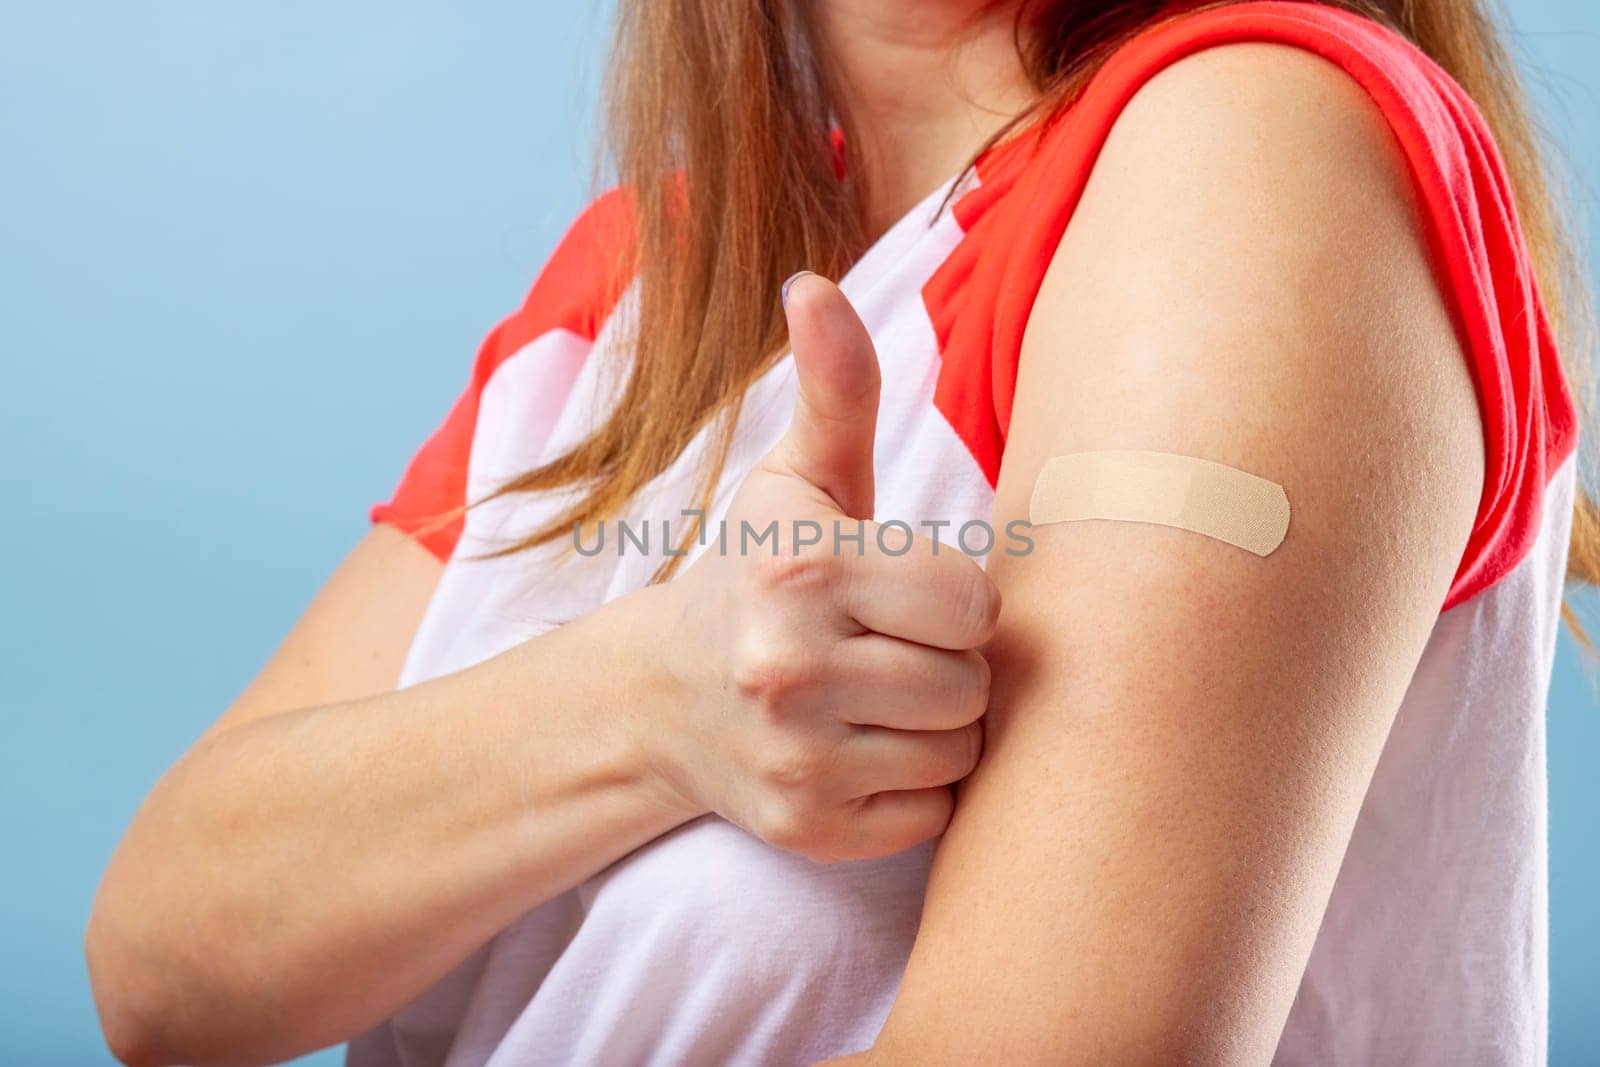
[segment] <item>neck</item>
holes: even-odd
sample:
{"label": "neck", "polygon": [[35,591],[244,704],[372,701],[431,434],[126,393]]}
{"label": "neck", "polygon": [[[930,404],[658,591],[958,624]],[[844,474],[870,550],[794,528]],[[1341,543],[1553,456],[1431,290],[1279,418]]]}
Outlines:
{"label": "neck", "polygon": [[978,0],[817,0],[816,27],[842,107],[848,111],[859,163],[864,167],[868,222],[876,235],[954,174],[988,138],[1030,103],[1034,95],[1016,50],[1016,4]]}

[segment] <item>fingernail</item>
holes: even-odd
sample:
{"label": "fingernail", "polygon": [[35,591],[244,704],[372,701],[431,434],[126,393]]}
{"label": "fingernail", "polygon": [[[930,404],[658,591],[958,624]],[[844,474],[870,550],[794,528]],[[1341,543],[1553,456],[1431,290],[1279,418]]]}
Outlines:
{"label": "fingernail", "polygon": [[780,290],[780,302],[786,308],[787,300],[787,296],[791,286],[801,276],[813,273],[812,271],[806,270],[800,270],[788,277],[782,284]]}

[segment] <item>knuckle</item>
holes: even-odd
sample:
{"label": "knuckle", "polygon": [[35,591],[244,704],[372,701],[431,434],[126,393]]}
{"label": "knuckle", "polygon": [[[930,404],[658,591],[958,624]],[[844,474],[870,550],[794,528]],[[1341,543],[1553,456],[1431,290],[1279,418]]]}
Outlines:
{"label": "knuckle", "polygon": [[951,680],[946,682],[942,694],[947,711],[949,728],[964,726],[976,720],[986,712],[991,688],[991,672],[987,660],[977,650],[966,650],[959,653],[949,653],[957,657],[953,674],[945,676]]}
{"label": "knuckle", "polygon": [[758,770],[761,780],[771,789],[782,794],[806,794],[815,786],[823,772],[824,763],[813,746],[797,744],[772,746],[764,755]]}
{"label": "knuckle", "polygon": [[938,739],[938,744],[928,752],[926,781],[929,786],[950,785],[966,777],[976,766],[981,754],[982,737],[981,726],[976,722],[955,730],[948,731]]}
{"label": "knuckle", "polygon": [[974,565],[974,573],[968,581],[960,602],[960,620],[971,635],[975,646],[988,642],[994,634],[999,619],[1000,599],[998,589],[988,574]]}
{"label": "knuckle", "polygon": [[926,789],[919,796],[915,807],[903,818],[897,819],[880,831],[867,846],[872,855],[892,855],[937,837],[946,830],[954,810],[954,795],[950,789],[943,787]]}
{"label": "knuckle", "polygon": [[787,798],[771,798],[761,806],[753,830],[767,843],[784,850],[808,855],[826,850],[818,822],[805,807]]}
{"label": "knuckle", "polygon": [[806,656],[797,642],[767,635],[748,635],[740,644],[732,671],[732,683],[740,697],[769,711],[778,711],[809,685],[811,678]]}
{"label": "knuckle", "polygon": [[768,595],[782,593],[802,595],[814,594],[830,586],[836,577],[833,556],[821,551],[799,551],[791,546],[775,554],[752,557],[750,570],[752,582],[757,592]]}
{"label": "knuckle", "polygon": [[959,772],[956,776],[957,780],[966,778],[977,766],[982,758],[984,735],[981,720],[962,728],[964,745],[960,750]]}
{"label": "knuckle", "polygon": [[936,802],[929,804],[925,820],[920,828],[922,832],[922,840],[933,838],[943,833],[948,827],[954,812],[955,802],[954,794],[949,789],[941,789],[935,794]]}
{"label": "knuckle", "polygon": [[948,617],[961,636],[963,648],[976,648],[987,642],[993,635],[998,618],[999,604],[998,592],[989,576],[973,562],[964,559],[956,566],[943,570],[939,578],[944,603],[948,604]]}

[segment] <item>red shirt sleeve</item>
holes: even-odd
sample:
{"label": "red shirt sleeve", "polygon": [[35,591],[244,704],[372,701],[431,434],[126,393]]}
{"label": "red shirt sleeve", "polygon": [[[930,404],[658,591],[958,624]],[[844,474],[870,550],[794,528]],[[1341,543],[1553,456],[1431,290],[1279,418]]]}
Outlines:
{"label": "red shirt sleeve", "polygon": [[449,559],[463,531],[469,461],[483,388],[505,360],[547,332],[561,328],[593,342],[627,284],[627,254],[633,244],[631,207],[620,190],[611,190],[592,202],[569,227],[534,283],[522,306],[501,322],[486,337],[478,351],[468,383],[443,420],[413,456],[389,499],[370,508],[371,521],[392,526],[410,535],[441,560]]}
{"label": "red shirt sleeve", "polygon": [[1404,153],[1418,196],[1435,269],[1475,382],[1487,448],[1485,484],[1473,531],[1444,605],[1447,609],[1496,583],[1524,557],[1538,536],[1544,487],[1576,446],[1577,417],[1516,215],[1508,174],[1483,118],[1461,87],[1409,41],[1369,20],[1330,6],[1286,0],[1259,0],[1199,11],[1157,24],[1117,50],[1066,112],[1016,149],[997,152],[979,164],[980,183],[968,197],[1000,199],[990,211],[953,204],[959,220],[966,209],[975,219],[976,253],[957,257],[923,289],[945,356],[935,400],[991,480],[997,479],[1009,421],[1023,334],[1042,279],[1086,184],[1095,160],[1121,110],[1147,81],[1166,67],[1205,48],[1235,43],[1268,42],[1302,48],[1334,63],[1357,82],[1380,109]]}

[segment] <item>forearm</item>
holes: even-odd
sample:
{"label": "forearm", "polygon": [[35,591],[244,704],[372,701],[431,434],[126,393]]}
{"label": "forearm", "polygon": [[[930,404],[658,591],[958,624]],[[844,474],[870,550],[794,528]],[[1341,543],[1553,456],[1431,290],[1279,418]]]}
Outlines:
{"label": "forearm", "polygon": [[278,1059],[346,1036],[402,1006],[509,922],[693,815],[656,783],[639,694],[648,690],[621,632],[632,623],[628,604],[615,604],[467,671],[386,696],[272,716],[215,734],[180,761],[150,795],[109,868],[91,924],[90,957],[101,1001],[135,1017],[122,1023],[152,1046],[151,1059]]}

